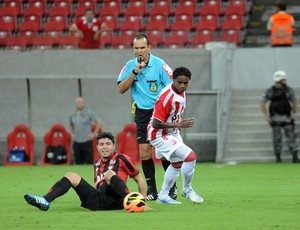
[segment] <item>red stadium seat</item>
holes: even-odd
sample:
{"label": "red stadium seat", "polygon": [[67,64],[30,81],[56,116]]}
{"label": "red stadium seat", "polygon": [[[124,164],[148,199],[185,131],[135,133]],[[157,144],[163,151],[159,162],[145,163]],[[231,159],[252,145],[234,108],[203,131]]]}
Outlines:
{"label": "red stadium seat", "polygon": [[27,45],[28,45],[27,39],[28,38],[23,36],[19,36],[17,37],[7,37],[6,42],[6,49],[9,50],[19,51],[23,51],[25,50]]}
{"label": "red stadium seat", "polygon": [[247,6],[247,1],[245,0],[231,0],[233,1],[229,1],[229,3],[227,7],[226,7],[224,11],[224,15],[241,15],[243,16],[247,14],[248,13]]}
{"label": "red stadium seat", "polygon": [[201,7],[199,12],[201,16],[204,15],[221,15],[222,11],[222,8],[221,1],[213,0],[208,0],[210,1],[205,1],[203,6]]}
{"label": "red stadium seat", "polygon": [[146,3],[142,1],[132,1],[134,2],[130,2],[128,6],[126,7],[124,11],[124,15],[125,17],[132,16],[138,16],[143,17],[146,13]]}
{"label": "red stadium seat", "polygon": [[40,30],[40,23],[39,23],[35,21],[25,21],[19,25],[19,31],[21,36],[25,36],[27,37],[27,41],[29,45],[31,45],[33,38],[38,35],[38,31]]}
{"label": "red stadium seat", "polygon": [[151,47],[154,48],[163,44],[164,42],[164,31],[158,30],[148,30],[147,33],[148,39],[149,37]]}
{"label": "red stadium seat", "polygon": [[37,50],[51,50],[53,45],[54,45],[54,38],[50,36],[38,36],[34,38],[33,37],[32,48],[32,49]]}
{"label": "red stadium seat", "polygon": [[113,45],[111,44],[112,36],[112,32],[110,31],[106,31],[100,34],[100,41],[101,41],[100,43],[102,48],[104,48],[108,46],[109,46]]}
{"label": "red stadium seat", "polygon": [[128,34],[122,34],[117,36],[113,36],[111,42],[112,47],[116,49],[130,49],[132,46],[133,36],[134,38],[135,33],[130,35]]}
{"label": "red stadium seat", "polygon": [[37,2],[33,2],[23,10],[22,14],[24,17],[28,17],[33,15],[34,16],[41,17],[45,15],[46,9],[46,3],[43,1],[35,1]]}
{"label": "red stadium seat", "polygon": [[68,2],[58,2],[60,3],[56,3],[53,7],[48,10],[47,15],[50,17],[54,17],[59,16],[66,17],[70,16],[71,12],[71,4]]}
{"label": "red stadium seat", "polygon": [[240,35],[239,31],[237,30],[225,30],[227,31],[222,31],[221,35],[219,36],[218,41],[222,41],[232,43],[236,43],[234,44],[239,45],[241,44]]}
{"label": "red stadium seat", "polygon": [[50,146],[63,146],[65,150],[66,154],[66,161],[61,164],[67,165],[71,164],[71,135],[70,135],[62,124],[56,124],[51,127],[51,128],[44,136],[44,151],[41,160],[41,165],[52,165],[52,163],[48,162],[47,161],[47,148]]}
{"label": "red stadium seat", "polygon": [[153,30],[164,30],[168,29],[167,19],[166,16],[162,15],[152,15],[154,16],[150,16],[150,18],[149,22],[145,25],[145,29],[146,31]]}
{"label": "red stadium seat", "polygon": [[7,42],[7,39],[12,35],[8,32],[6,31],[2,31],[0,28],[0,46],[5,46]]}
{"label": "red stadium seat", "polygon": [[149,16],[157,15],[161,15],[168,16],[171,12],[171,10],[170,1],[169,1],[161,0],[163,1],[158,1],[154,2],[154,3],[153,7],[149,10]]}
{"label": "red stadium seat", "polygon": [[221,22],[220,29],[223,30],[240,30],[244,28],[243,17],[244,16],[236,15],[228,15],[222,23]]}
{"label": "red stadium seat", "polygon": [[190,15],[179,15],[176,19],[171,25],[170,27],[171,31],[175,31],[182,30],[189,31],[193,29],[192,18]]}
{"label": "red stadium seat", "polygon": [[212,15],[206,15],[201,17],[201,21],[197,22],[195,26],[195,28],[197,31],[200,30],[215,30],[219,28],[218,23],[218,16]]}
{"label": "red stadium seat", "polygon": [[175,16],[182,15],[186,15],[193,16],[196,12],[196,2],[194,1],[181,1],[174,11],[175,12],[173,12]]}
{"label": "red stadium seat", "polygon": [[203,48],[207,42],[211,42],[214,41],[214,31],[210,30],[201,30],[203,31],[198,31],[197,34],[196,34],[192,37],[190,42],[192,47],[195,48]]}
{"label": "red stadium seat", "polygon": [[[29,165],[33,165],[34,163],[34,136],[33,134],[26,125],[22,124],[18,125],[16,125],[13,131],[8,134],[7,138],[8,148],[4,161],[4,165],[19,166]],[[26,153],[28,159],[24,162],[9,162],[9,152],[16,147],[20,148],[23,147]]]}
{"label": "red stadium seat", "polygon": [[118,17],[120,15],[121,11],[121,3],[117,1],[109,1],[111,2],[104,3],[104,4],[101,8],[98,13],[100,16],[101,17],[107,16],[108,15],[112,15],[116,17]]}
{"label": "red stadium seat", "polygon": [[0,15],[1,17],[6,16],[16,17],[19,16],[20,12],[20,9],[17,7],[7,6],[3,6],[5,7],[0,8]]}
{"label": "red stadium seat", "polygon": [[117,26],[117,19],[118,21],[117,17],[116,17],[113,15],[105,15],[107,16],[102,16],[101,18],[112,31],[116,30]]}
{"label": "red stadium seat", "polygon": [[0,16],[0,23],[2,24],[1,29],[7,31],[12,31],[16,29],[16,17],[10,16]]}
{"label": "red stadium seat", "polygon": [[120,25],[118,29],[121,31],[125,31],[130,30],[138,31],[143,29],[142,22],[141,18],[137,16],[128,16],[130,17],[126,18],[125,19]]}
{"label": "red stadium seat", "polygon": [[138,164],[140,163],[139,148],[138,143],[136,139],[136,125],[134,124],[126,124],[123,129],[117,136],[117,141],[118,145],[117,152],[119,153],[128,155],[133,161],[134,163]]}
{"label": "red stadium seat", "polygon": [[174,31],[172,34],[165,36],[165,40],[164,45],[168,48],[183,48],[189,41],[188,36],[188,32],[186,31]]}
{"label": "red stadium seat", "polygon": [[71,49],[77,49],[79,48],[79,44],[80,38],[76,36],[63,36],[58,38],[58,42],[59,48],[68,50]]}

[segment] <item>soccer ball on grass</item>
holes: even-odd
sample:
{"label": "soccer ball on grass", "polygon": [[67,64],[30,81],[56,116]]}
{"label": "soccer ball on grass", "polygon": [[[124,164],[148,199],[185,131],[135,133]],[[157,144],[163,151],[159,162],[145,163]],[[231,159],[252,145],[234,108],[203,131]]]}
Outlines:
{"label": "soccer ball on grass", "polygon": [[123,201],[123,205],[125,210],[130,213],[137,212],[143,212],[145,208],[146,204],[146,200],[145,200],[144,196],[137,192],[132,192],[128,194],[127,194]]}

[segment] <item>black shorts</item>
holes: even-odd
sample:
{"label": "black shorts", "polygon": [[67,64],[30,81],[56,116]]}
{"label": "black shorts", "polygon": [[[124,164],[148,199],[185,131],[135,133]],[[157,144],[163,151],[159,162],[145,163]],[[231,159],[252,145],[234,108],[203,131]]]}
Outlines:
{"label": "black shorts", "polygon": [[[74,188],[74,189],[80,198],[82,207],[89,209],[93,211],[102,210],[112,210],[123,209],[123,200],[126,194],[121,196],[114,191],[113,187],[106,184],[105,182],[97,189],[92,186],[82,178],[78,186]],[[114,185],[115,189],[123,191],[127,191],[128,190],[126,185],[119,176],[113,176],[111,179],[111,185]]]}
{"label": "black shorts", "polygon": [[147,127],[149,122],[152,115],[153,110],[147,110],[136,108],[135,118],[134,120],[136,124],[137,128],[137,142],[140,144],[149,143],[149,141],[147,141]]}

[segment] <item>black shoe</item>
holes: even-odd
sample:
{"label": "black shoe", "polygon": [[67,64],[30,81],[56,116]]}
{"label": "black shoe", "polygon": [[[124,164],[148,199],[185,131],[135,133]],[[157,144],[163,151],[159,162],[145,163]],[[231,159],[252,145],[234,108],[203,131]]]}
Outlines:
{"label": "black shoe", "polygon": [[276,163],[282,163],[282,161],[280,157],[281,156],[276,156]]}
{"label": "black shoe", "polygon": [[292,158],[294,159],[292,160],[294,164],[295,163],[300,163],[299,158],[297,156]]}
{"label": "black shoe", "polygon": [[147,193],[147,201],[152,201],[157,200],[158,196],[158,195],[159,194],[155,193],[150,192],[152,193]]}
{"label": "black shoe", "polygon": [[146,196],[147,201],[157,200],[158,195],[157,191],[153,191],[152,187],[150,186],[148,186],[147,197]]}
{"label": "black shoe", "polygon": [[177,187],[174,183],[173,187],[169,190],[169,196],[174,200],[178,199],[177,198]]}

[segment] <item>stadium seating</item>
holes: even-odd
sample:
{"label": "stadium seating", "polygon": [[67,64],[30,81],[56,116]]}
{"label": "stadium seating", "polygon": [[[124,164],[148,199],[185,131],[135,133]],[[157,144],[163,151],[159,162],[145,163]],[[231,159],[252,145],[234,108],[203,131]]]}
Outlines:
{"label": "stadium seating", "polygon": [[104,4],[101,8],[98,13],[100,17],[109,16],[107,15],[118,17],[120,15],[121,11],[121,3],[117,1],[110,1],[106,3],[104,3]]}
{"label": "stadium seating", "polygon": [[118,29],[121,31],[139,31],[143,29],[142,20],[139,16],[127,16],[124,21],[119,25]]}
{"label": "stadium seating", "polygon": [[48,10],[47,15],[52,18],[58,16],[65,17],[69,17],[71,14],[71,4],[68,2],[58,2],[52,7]]}
{"label": "stadium seating", "polygon": [[136,125],[134,124],[126,124],[123,129],[117,136],[117,142],[118,146],[117,151],[119,153],[125,154],[129,156],[130,156],[134,163],[140,163],[139,149],[137,140],[136,139]]}
{"label": "stadium seating", "polygon": [[218,41],[222,41],[237,44],[235,45],[239,45],[241,42],[239,30],[225,30],[227,31],[222,31],[221,35],[219,36]]}
{"label": "stadium seating", "polygon": [[244,27],[243,21],[243,17],[239,15],[228,15],[222,23],[221,22],[220,29],[223,30],[242,30]]}
{"label": "stadium seating", "polygon": [[195,26],[196,31],[201,30],[214,30],[218,29],[218,16],[212,15],[204,15],[206,16],[202,16],[200,21],[197,22]]}
{"label": "stadium seating", "polygon": [[[2,49],[5,44],[6,38],[12,36],[27,36],[28,45],[30,46],[35,36],[48,35],[52,36],[56,43],[59,36],[69,36],[68,28],[71,22],[77,20],[85,14],[86,9],[90,8],[95,11],[96,16],[105,22],[111,28],[111,33],[106,33],[101,36],[104,44],[101,48],[124,48],[129,46],[124,44],[114,46],[109,40],[109,38],[121,35],[126,31],[137,32],[143,32],[151,34],[156,33],[159,39],[154,38],[153,47],[164,47],[161,38],[164,38],[174,31],[187,31],[190,37],[199,31],[208,30],[215,30],[219,34],[226,30],[244,30],[248,23],[250,4],[251,0],[203,0],[199,1],[191,0],[184,1],[180,0],[108,0],[42,0],[4,0],[0,9],[0,44]],[[10,31],[3,30],[2,21],[11,24],[8,27]],[[78,45],[64,46],[57,46],[60,48],[78,48]],[[37,29],[33,22],[39,23],[39,27]],[[30,21],[32,26],[25,26]],[[60,23],[54,23],[51,21],[60,21]],[[214,36],[215,40],[219,36]]]}
{"label": "stadium seating", "polygon": [[[15,126],[14,130],[8,134],[7,139],[8,147],[6,155],[4,161],[4,165],[16,166],[33,165],[34,163],[34,136],[33,134],[27,126],[23,124],[20,124]],[[27,156],[27,160],[24,162],[9,162],[8,157],[9,157],[9,153],[14,147],[20,148],[24,148],[25,151]]]}
{"label": "stadium seating", "polygon": [[166,16],[162,15],[151,15],[149,21],[145,26],[145,30],[148,31],[155,30],[159,30],[163,31],[168,29],[167,19]]}
{"label": "stadium seating", "polygon": [[17,4],[17,2],[12,2],[7,5],[4,5],[6,6],[0,8],[0,16],[5,16],[18,17],[16,16],[20,15],[20,4]]}
{"label": "stadium seating", "polygon": [[33,38],[38,35],[38,33],[40,29],[40,23],[36,21],[23,21],[19,26],[19,32],[21,36],[23,36],[27,37],[27,41],[28,45],[31,45],[32,43]]}
{"label": "stadium seating", "polygon": [[173,13],[174,13],[175,16],[183,15],[187,15],[192,16],[196,13],[196,2],[194,1],[180,1],[178,6],[176,8]]}
{"label": "stadium seating", "polygon": [[182,48],[187,44],[189,40],[188,36],[188,32],[187,31],[183,31],[179,30],[180,31],[175,31],[170,34],[165,36],[165,41],[164,43],[167,48]]}
{"label": "stadium seating", "polygon": [[18,36],[16,37],[7,37],[6,42],[6,48],[7,50],[20,51],[25,51],[28,44],[27,39],[27,37],[23,36]]}
{"label": "stadium seating", "polygon": [[207,42],[211,42],[214,41],[214,31],[210,30],[201,30],[203,31],[199,31],[193,36],[192,37],[190,42],[192,47],[195,48],[203,48]]}
{"label": "stadium seating", "polygon": [[154,4],[150,10],[149,8],[149,13],[148,11],[149,16],[158,15],[162,15],[167,16],[171,13],[171,9],[170,2],[168,1],[161,0],[163,1],[158,1],[154,2]]}
{"label": "stadium seating", "polygon": [[147,30],[147,35],[150,41],[150,44],[152,48],[155,48],[160,46],[164,44],[164,31],[160,30]]}
{"label": "stadium seating", "polygon": [[228,5],[224,10],[224,15],[242,15],[242,16],[246,15],[248,10],[247,9],[247,0],[231,0]]}
{"label": "stadium seating", "polygon": [[45,36],[38,36],[33,38],[32,45],[32,49],[35,50],[51,50],[53,45],[54,45],[55,41],[53,37],[51,36],[47,36],[47,35]]}
{"label": "stadium seating", "polygon": [[78,49],[79,47],[79,38],[77,36],[73,36],[72,35],[68,36],[64,36],[60,37],[57,39],[59,48],[68,50],[71,49]]}
{"label": "stadium seating", "polygon": [[134,33],[132,34],[125,33],[120,35],[114,36],[112,37],[111,44],[112,47],[118,49],[127,49],[131,48],[132,44],[133,36],[134,38]]}
{"label": "stadium seating", "polygon": [[66,162],[62,163],[62,164],[66,165],[71,164],[71,135],[70,135],[62,124],[56,124],[51,127],[51,128],[44,136],[44,151],[41,160],[41,165],[52,165],[52,163],[48,162],[47,161],[47,148],[50,146],[59,146],[59,145],[64,147],[66,154]]}
{"label": "stadium seating", "polygon": [[211,0],[207,1],[204,1],[204,5],[201,7],[199,12],[201,16],[204,15],[221,15],[222,11],[222,6],[221,1],[215,0]]}
{"label": "stadium seating", "polygon": [[116,16],[112,15],[106,15],[102,17],[101,18],[112,31],[116,30],[117,28],[117,20],[118,20]]}
{"label": "stadium seating", "polygon": [[138,16],[143,17],[146,13],[146,3],[142,1],[133,1],[128,4],[130,5],[126,7],[124,11],[124,15],[125,17],[132,16]]}
{"label": "stadium seating", "polygon": [[175,18],[177,19],[172,23],[170,27],[171,31],[176,31],[180,30],[189,31],[193,29],[192,17],[189,15],[179,15]]}

